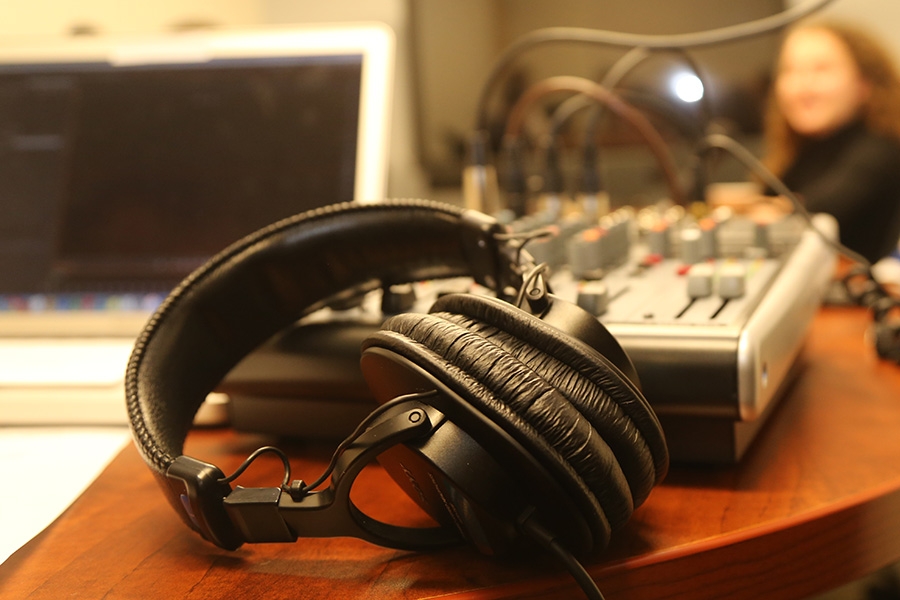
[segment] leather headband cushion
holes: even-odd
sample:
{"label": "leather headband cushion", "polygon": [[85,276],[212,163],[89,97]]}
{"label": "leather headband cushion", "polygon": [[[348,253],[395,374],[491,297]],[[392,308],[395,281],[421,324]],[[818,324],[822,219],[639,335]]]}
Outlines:
{"label": "leather headband cushion", "polygon": [[371,290],[382,284],[466,275],[470,271],[462,241],[461,209],[427,201],[408,200],[379,204],[346,204],[318,209],[278,222],[237,242],[200,267],[173,291],[153,316],[136,342],[126,373],[126,400],[135,440],[146,461],[161,475],[181,452],[194,414],[206,396],[238,361],[265,340],[336,295],[352,290]]}
{"label": "leather headband cushion", "polygon": [[594,526],[592,533],[597,547],[605,546],[611,530],[623,524],[631,515],[632,505],[627,483],[610,449],[586,420],[547,382],[532,370],[491,342],[435,315],[404,314],[393,317],[384,323],[384,330],[371,336],[363,347],[377,346],[393,351],[423,367],[500,426],[548,469],[579,506],[585,519]]}
{"label": "leather headband cushion", "polygon": [[[625,432],[628,437],[634,434],[635,449],[645,446],[653,466],[650,485],[639,484],[640,477],[630,480],[635,487],[636,506],[640,504],[654,485],[662,480],[668,471],[669,457],[663,430],[654,411],[638,388],[608,360],[593,348],[560,330],[522,311],[509,311],[509,304],[499,299],[469,294],[454,294],[441,297],[431,307],[431,312],[443,312],[464,315],[476,321],[509,333],[528,346],[506,344],[506,349],[528,363],[537,365],[533,360],[566,365],[590,384],[597,394],[569,393],[569,400],[598,427],[612,409],[615,422],[609,425],[609,429]],[[621,413],[628,421],[621,424]],[[621,412],[608,404],[610,400]],[[555,380],[555,376],[539,368]],[[580,387],[585,382],[572,383]],[[645,458],[637,457],[642,463]]]}

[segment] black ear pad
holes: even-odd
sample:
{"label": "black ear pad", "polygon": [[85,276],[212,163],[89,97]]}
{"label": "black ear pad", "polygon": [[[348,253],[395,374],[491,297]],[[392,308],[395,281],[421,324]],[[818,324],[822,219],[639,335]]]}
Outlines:
{"label": "black ear pad", "polygon": [[[364,342],[364,350],[384,348],[412,361],[475,407],[505,431],[548,470],[574,501],[591,530],[594,547],[604,547],[608,542],[613,525],[620,525],[631,514],[631,502],[624,477],[617,467],[608,448],[597,435],[591,435],[589,423],[564,407],[565,403],[556,390],[526,366],[494,344],[435,315],[404,314],[390,318],[381,330]],[[579,442],[589,445],[591,451],[579,453],[577,446]],[[566,437],[580,441],[567,444]]]}
{"label": "black ear pad", "polygon": [[447,295],[435,304],[430,315],[402,315],[389,319],[367,345],[385,347],[415,362],[483,411],[525,447],[561,481],[567,492],[577,498],[584,519],[592,525],[596,548],[606,545],[610,531],[620,527],[664,476],[669,463],[663,432],[650,406],[636,387],[613,365],[585,343],[500,300],[472,295]]}
{"label": "black ear pad", "polygon": [[627,479],[635,506],[639,506],[653,488],[666,474],[668,467],[668,452],[662,428],[654,412],[637,387],[604,356],[572,336],[496,299],[475,295],[451,294],[439,299],[430,310],[444,318],[476,332],[503,348],[554,385],[560,392],[591,424],[612,449]]}

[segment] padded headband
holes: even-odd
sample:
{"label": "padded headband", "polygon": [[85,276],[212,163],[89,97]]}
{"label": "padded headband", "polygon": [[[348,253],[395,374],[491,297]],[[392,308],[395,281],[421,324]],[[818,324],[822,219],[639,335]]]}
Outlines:
{"label": "padded headband", "polygon": [[164,481],[167,469],[182,454],[184,442],[200,404],[234,365],[261,343],[310,312],[344,296],[354,296],[386,285],[469,275],[482,285],[501,291],[518,285],[518,268],[513,250],[495,239],[501,227],[489,216],[443,204],[418,200],[401,200],[375,204],[348,203],[318,209],[277,222],[233,244],[196,270],[175,289],[152,316],[136,342],[126,373],[126,400],[136,444],[151,469]]}

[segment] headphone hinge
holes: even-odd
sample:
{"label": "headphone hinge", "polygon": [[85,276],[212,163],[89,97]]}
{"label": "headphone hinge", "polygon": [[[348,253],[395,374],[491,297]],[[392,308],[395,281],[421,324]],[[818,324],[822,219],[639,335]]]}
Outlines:
{"label": "headphone hinge", "polygon": [[224,501],[225,509],[242,533],[246,541],[251,543],[266,542],[292,542],[296,541],[297,536],[292,533],[279,513],[279,502],[282,492],[281,488],[251,488],[237,487]]}

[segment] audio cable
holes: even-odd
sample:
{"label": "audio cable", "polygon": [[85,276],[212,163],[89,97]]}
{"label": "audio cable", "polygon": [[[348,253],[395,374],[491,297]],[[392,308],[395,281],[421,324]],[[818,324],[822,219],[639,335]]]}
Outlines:
{"label": "audio cable", "polygon": [[624,47],[632,49],[633,54],[619,68],[624,73],[630,69],[629,63],[637,64],[643,60],[642,54],[650,50],[671,50],[716,45],[753,37],[781,29],[823,8],[834,0],[808,0],[776,14],[752,21],[694,33],[663,35],[638,34],[574,27],[553,27],[538,29],[520,37],[505,49],[494,63],[480,91],[476,106],[475,130],[469,141],[469,157],[463,171],[463,194],[466,207],[491,213],[500,209],[496,170],[489,161],[491,143],[488,128],[488,100],[501,78],[520,55],[535,47],[552,43],[570,43]]}
{"label": "audio cable", "polygon": [[302,480],[291,481],[291,466],[287,455],[277,447],[267,446],[259,448],[250,454],[237,468],[231,475],[219,479],[217,483],[228,484],[239,478],[257,458],[266,453],[271,453],[277,455],[283,463],[284,473],[280,489],[290,495],[294,500],[298,500],[324,483],[334,470],[342,453],[352,444],[378,419],[388,411],[401,404],[414,399],[423,398],[433,395],[437,392],[432,390],[427,392],[403,395],[379,405],[360,422],[351,434],[340,443],[333,453],[329,463],[321,475],[314,481],[308,484]]}
{"label": "audio cable", "polygon": [[573,554],[561,545],[552,534],[532,518],[532,512],[526,512],[519,520],[519,528],[522,533],[552,555],[559,559],[589,600],[605,600],[595,581]]}
{"label": "audio cable", "polygon": [[669,49],[692,48],[732,42],[760,35],[781,29],[810,14],[823,8],[834,0],[810,0],[791,7],[779,13],[749,22],[693,33],[665,35],[638,34],[573,27],[552,27],[539,29],[522,36],[505,49],[493,65],[482,88],[477,105],[476,129],[483,132],[487,127],[487,110],[488,98],[502,76],[513,62],[524,52],[537,46],[552,43],[576,43],[650,49]]}
{"label": "audio cable", "polygon": [[868,269],[872,266],[867,259],[858,253],[826,235],[816,227],[810,214],[800,200],[787,185],[746,148],[731,137],[724,134],[715,133],[707,135],[704,139],[700,150],[701,154],[707,152],[711,149],[720,149],[727,152],[755,175],[767,186],[772,190],[789,201],[793,209],[824,242],[840,254]]}
{"label": "audio cable", "polygon": [[615,94],[599,84],[583,77],[571,76],[557,76],[545,79],[530,86],[517,100],[510,111],[507,121],[504,138],[506,145],[520,136],[526,114],[537,101],[548,94],[566,91],[589,97],[596,102],[600,103],[634,127],[648,145],[660,165],[674,201],[679,204],[683,203],[684,194],[678,181],[677,169],[669,148],[660,134],[643,114]]}

